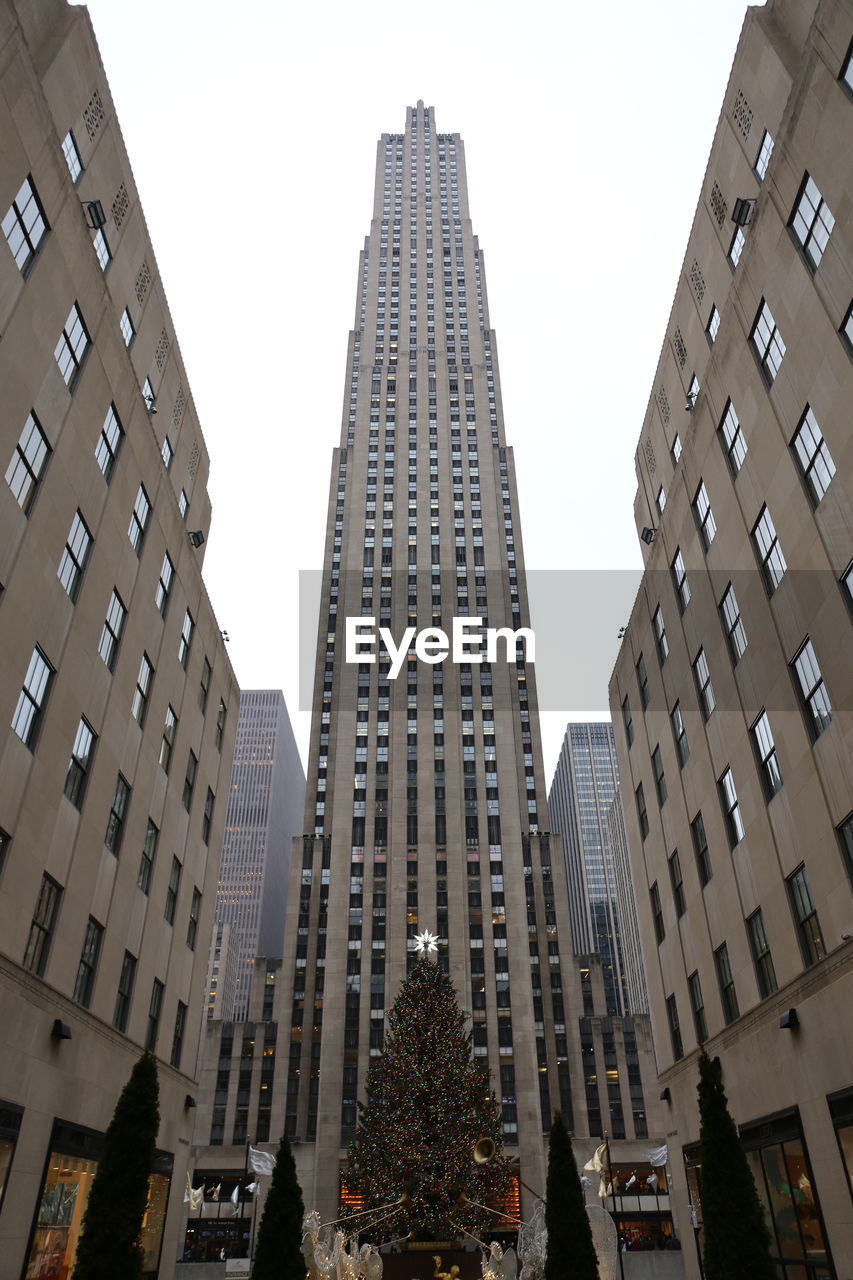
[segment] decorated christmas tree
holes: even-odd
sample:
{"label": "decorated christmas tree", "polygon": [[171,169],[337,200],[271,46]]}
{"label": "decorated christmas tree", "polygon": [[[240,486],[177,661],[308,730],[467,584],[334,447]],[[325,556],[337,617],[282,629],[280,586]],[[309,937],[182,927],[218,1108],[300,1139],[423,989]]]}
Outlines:
{"label": "decorated christmas tree", "polygon": [[[424,954],[403,985],[388,1016],[388,1030],[383,1051],[371,1064],[366,1081],[366,1103],[359,1103],[360,1119],[355,1139],[351,1145],[345,1181],[350,1191],[363,1195],[365,1209],[377,1209],[376,1219],[363,1218],[365,1234],[376,1240],[402,1238],[411,1233],[414,1239],[446,1241],[469,1232],[479,1238],[513,1226],[492,1209],[511,1183],[511,1167],[501,1153],[501,1125],[499,1109],[487,1075],[472,1061],[469,1032],[449,978],[429,959]],[[395,1204],[385,1217],[378,1212],[379,1206]],[[479,1142],[480,1164],[474,1159],[474,1148]]]}

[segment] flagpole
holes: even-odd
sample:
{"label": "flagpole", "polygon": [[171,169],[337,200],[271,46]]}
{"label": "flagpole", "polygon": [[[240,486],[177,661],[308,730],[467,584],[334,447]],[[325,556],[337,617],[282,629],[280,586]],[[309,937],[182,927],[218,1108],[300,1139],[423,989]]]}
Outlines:
{"label": "flagpole", "polygon": [[607,1164],[607,1172],[610,1178],[613,1201],[613,1208],[614,1226],[616,1230],[617,1238],[617,1252],[618,1256],[621,1280],[625,1280],[619,1228],[616,1223],[616,1201],[615,1180],[613,1176],[609,1139],[605,1131],[605,1140]]}
{"label": "flagpole", "polygon": [[243,1232],[242,1232],[244,1213],[244,1194],[247,1183],[249,1162],[249,1155],[251,1140],[247,1138],[244,1163],[244,1170],[243,1177],[238,1194],[239,1198],[240,1213],[239,1217],[240,1221],[240,1229],[241,1243]]}

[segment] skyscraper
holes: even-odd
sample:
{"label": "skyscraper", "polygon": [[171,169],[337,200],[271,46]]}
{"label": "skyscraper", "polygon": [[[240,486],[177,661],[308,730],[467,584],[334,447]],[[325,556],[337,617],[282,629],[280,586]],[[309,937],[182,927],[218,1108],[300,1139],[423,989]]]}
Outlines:
{"label": "skyscraper", "polygon": [[637,964],[639,945],[633,945],[637,930],[630,873],[625,884],[625,866],[618,863],[612,844],[608,820],[611,808],[620,804],[618,767],[612,723],[569,723],[548,797],[551,829],[560,835],[566,862],[573,949],[577,955],[599,952],[608,1015],[645,1012],[645,1005],[637,1003],[637,994],[643,985],[642,972],[630,974],[630,967]]}
{"label": "skyscraper", "polygon": [[[636,518],[647,565],[610,688],[661,1083],[670,1101],[671,1166],[683,1235],[690,1203],[702,1225],[696,1090],[700,1045],[720,1061],[729,1103],[766,1209],[780,1276],[843,1275],[853,1254],[849,1198],[853,1163],[853,992],[853,444],[849,419],[853,396],[853,146],[853,10],[845,0],[771,1],[748,9],[717,128],[636,455]],[[701,1274],[693,1248],[684,1250],[689,1276]]]}
{"label": "skyscraper", "polygon": [[231,924],[231,939],[239,952],[233,1008],[228,1018],[242,1019],[247,1015],[255,961],[258,956],[273,957],[281,952],[292,838],[301,828],[306,779],[281,690],[243,690],[236,734],[217,897],[216,920]]}

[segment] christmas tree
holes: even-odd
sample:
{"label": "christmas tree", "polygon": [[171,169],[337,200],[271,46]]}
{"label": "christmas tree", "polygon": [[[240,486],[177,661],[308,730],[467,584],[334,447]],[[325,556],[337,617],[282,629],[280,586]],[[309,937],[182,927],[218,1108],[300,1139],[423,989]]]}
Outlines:
{"label": "christmas tree", "polygon": [[[365,1234],[378,1241],[406,1237],[441,1241],[461,1236],[466,1230],[479,1238],[514,1225],[487,1207],[510,1188],[512,1174],[508,1162],[501,1154],[501,1118],[487,1075],[472,1062],[469,1032],[449,978],[425,956],[406,979],[388,1016],[388,1029],[382,1054],[373,1061],[366,1080],[366,1104],[359,1103],[360,1119],[344,1180],[350,1190],[363,1196],[365,1210],[400,1202],[371,1230],[371,1218],[363,1218]],[[479,1164],[474,1160],[474,1146],[484,1138],[493,1143],[494,1159]]]}
{"label": "christmas tree", "polygon": [[544,1280],[598,1280],[598,1264],[583,1192],[571,1143],[561,1115],[557,1112],[550,1132],[545,1217],[547,1232],[547,1249]]}
{"label": "christmas tree", "polygon": [[254,1262],[251,1274],[252,1280],[280,1280],[284,1276],[290,1280],[304,1280],[306,1270],[301,1245],[304,1210],[302,1194],[297,1178],[294,1160],[287,1137],[282,1136],[258,1231]]}
{"label": "christmas tree", "polygon": [[702,1217],[704,1230],[703,1256],[706,1280],[773,1280],[778,1272],[770,1257],[771,1239],[755,1184],[732,1117],[729,1113],[719,1066],[703,1052],[699,1061],[700,1078],[698,1088],[700,1123]]}
{"label": "christmas tree", "polygon": [[142,1219],[147,1205],[149,1178],[152,1166],[159,1123],[159,1091],[156,1062],[148,1052],[137,1062],[119,1099],[105,1135],[103,1154],[90,1190],[76,1254],[73,1280],[135,1280],[142,1277],[143,1252],[139,1242]]}

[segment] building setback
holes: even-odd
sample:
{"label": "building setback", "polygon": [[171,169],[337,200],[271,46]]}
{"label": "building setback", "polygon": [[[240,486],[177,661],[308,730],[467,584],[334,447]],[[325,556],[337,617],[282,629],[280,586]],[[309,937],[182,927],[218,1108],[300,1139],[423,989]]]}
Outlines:
{"label": "building setback", "polygon": [[216,922],[229,922],[239,955],[232,1018],[239,1020],[246,1018],[256,957],[276,955],[281,951],[292,840],[302,826],[306,779],[281,690],[245,690],[241,693],[217,897]]}
{"label": "building setback", "polygon": [[[688,1239],[688,1201],[702,1224],[696,1093],[699,1045],[720,1061],[729,1102],[768,1214],[780,1276],[845,1277],[853,1251],[850,1185],[853,1162],[853,906],[853,436],[849,409],[853,401],[853,61],[853,8],[848,0],[772,1],[748,10],[726,93],[636,456],[636,524],[643,537],[645,573],[610,686],[660,1080],[667,1093],[677,1221]],[[701,1274],[693,1245],[684,1252],[689,1277]]]}
{"label": "building setback", "polygon": [[118,1096],[145,1047],[158,1059],[161,1121],[143,1240],[146,1276],[175,1256],[186,1168],[203,991],[239,693],[200,574],[209,524],[208,457],[88,13],[58,0],[0,0],[0,334],[0,467],[0,952],[0,1197],[0,1267],[5,1277],[69,1272],[88,1190]]}

